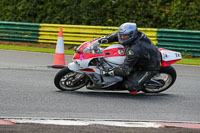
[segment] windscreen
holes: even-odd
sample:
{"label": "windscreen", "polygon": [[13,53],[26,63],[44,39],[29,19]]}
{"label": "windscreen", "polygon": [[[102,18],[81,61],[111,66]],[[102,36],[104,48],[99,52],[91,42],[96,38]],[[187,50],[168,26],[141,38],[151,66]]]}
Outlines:
{"label": "windscreen", "polygon": [[97,40],[93,40],[95,41],[86,42],[81,45],[77,48],[77,52],[80,53],[99,53],[100,51],[99,44]]}

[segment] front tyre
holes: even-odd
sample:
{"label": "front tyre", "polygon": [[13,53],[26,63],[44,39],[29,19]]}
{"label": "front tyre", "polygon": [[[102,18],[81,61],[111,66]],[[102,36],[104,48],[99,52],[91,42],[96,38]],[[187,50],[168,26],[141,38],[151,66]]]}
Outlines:
{"label": "front tyre", "polygon": [[148,83],[147,82],[147,87],[143,88],[143,90],[142,91],[146,93],[157,93],[162,92],[166,90],[173,85],[176,79],[176,75],[177,77],[175,69],[171,66],[166,66],[168,67],[161,67],[160,72],[155,76],[150,80],[152,80],[160,84],[160,86],[158,87],[148,87]]}
{"label": "front tyre", "polygon": [[88,78],[84,76],[84,74],[77,73],[72,71],[67,67],[64,68],[57,73],[54,79],[54,83],[57,88],[63,91],[74,91],[79,89],[85,86],[88,81]]}

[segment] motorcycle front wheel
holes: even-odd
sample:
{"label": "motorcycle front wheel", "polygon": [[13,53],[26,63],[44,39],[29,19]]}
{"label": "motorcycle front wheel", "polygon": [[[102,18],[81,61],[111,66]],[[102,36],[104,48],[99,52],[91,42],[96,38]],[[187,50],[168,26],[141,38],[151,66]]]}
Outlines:
{"label": "motorcycle front wheel", "polygon": [[[144,87],[142,91],[146,93],[157,93],[162,92],[166,90],[173,85],[176,79],[176,75],[177,77],[175,69],[171,66],[167,66],[169,67],[161,67],[160,72],[155,76],[151,79],[152,81],[153,80],[159,84],[159,86],[155,87],[148,87],[148,84],[147,82],[147,87]],[[151,84],[151,81],[150,82],[149,84]]]}
{"label": "motorcycle front wheel", "polygon": [[77,73],[72,71],[67,67],[64,68],[57,73],[54,79],[54,83],[57,88],[63,91],[74,91],[79,89],[85,86],[88,81],[88,78],[84,76],[84,74]]}

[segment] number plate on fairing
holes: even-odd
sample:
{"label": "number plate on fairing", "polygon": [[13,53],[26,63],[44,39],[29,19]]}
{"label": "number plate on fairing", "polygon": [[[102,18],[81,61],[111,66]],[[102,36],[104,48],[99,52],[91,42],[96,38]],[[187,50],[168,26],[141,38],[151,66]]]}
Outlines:
{"label": "number plate on fairing", "polygon": [[177,52],[165,49],[159,49],[161,53],[162,57],[162,60],[165,61],[179,60],[182,59],[182,56],[180,52]]}

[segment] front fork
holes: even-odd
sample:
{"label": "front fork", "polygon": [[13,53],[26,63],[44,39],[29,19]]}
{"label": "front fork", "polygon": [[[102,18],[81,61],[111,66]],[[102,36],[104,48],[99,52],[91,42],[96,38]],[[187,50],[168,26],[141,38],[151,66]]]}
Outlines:
{"label": "front fork", "polygon": [[[101,81],[101,79],[99,75],[100,74],[98,74],[95,72],[85,72],[80,70],[80,66],[76,63],[74,62],[72,62],[68,64],[68,67],[71,71],[79,73],[77,77],[78,78],[80,79],[81,78],[87,75],[88,76],[84,78],[89,78],[91,80],[93,84],[95,84],[96,87],[101,87],[101,83],[98,81]],[[78,81],[77,79],[76,81]]]}

